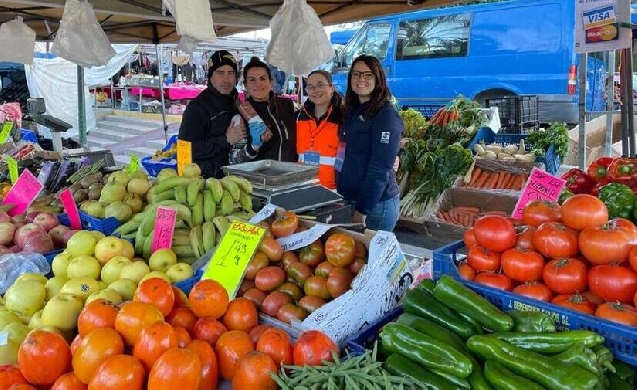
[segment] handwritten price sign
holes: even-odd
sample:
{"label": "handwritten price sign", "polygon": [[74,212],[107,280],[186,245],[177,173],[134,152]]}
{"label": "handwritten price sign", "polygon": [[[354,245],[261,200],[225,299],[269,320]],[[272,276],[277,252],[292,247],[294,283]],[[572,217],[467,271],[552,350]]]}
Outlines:
{"label": "handwritten price sign", "polygon": [[533,168],[533,169],[519,199],[513,212],[512,217],[516,219],[522,219],[522,213],[526,205],[533,200],[538,200],[557,201],[562,190],[565,184],[565,180],[553,176],[537,168]]}
{"label": "handwritten price sign", "polygon": [[171,248],[176,219],[176,210],[167,207],[159,206],[156,212],[155,227],[152,244],[152,253],[159,249],[167,249]]}
{"label": "handwritten price sign", "polygon": [[192,162],[192,153],[191,142],[186,141],[182,140],[177,140],[177,163],[178,173],[181,177],[184,167],[188,164]]}
{"label": "handwritten price sign", "polygon": [[80,215],[77,206],[75,202],[70,188],[65,189],[67,190],[62,191],[59,195],[67,215],[71,224],[71,229],[82,230]]}
{"label": "handwritten price sign", "polygon": [[230,299],[234,298],[242,279],[248,264],[259,245],[265,233],[265,229],[245,222],[233,221],[220,243],[202,277],[204,279],[212,279],[222,284],[227,291]]}
{"label": "handwritten price sign", "polygon": [[38,195],[43,188],[43,184],[39,182],[35,176],[27,169],[24,169],[22,173],[3,201],[3,205],[11,204],[15,205],[8,212],[9,216],[14,216],[23,213],[28,208]]}

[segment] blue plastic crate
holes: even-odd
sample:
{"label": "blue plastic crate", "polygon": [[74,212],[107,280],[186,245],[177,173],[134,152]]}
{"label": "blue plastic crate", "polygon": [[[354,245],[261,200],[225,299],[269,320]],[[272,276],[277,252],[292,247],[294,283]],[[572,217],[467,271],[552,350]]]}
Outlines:
{"label": "blue plastic crate", "polygon": [[[176,159],[165,159],[157,161],[153,161],[150,157],[145,157],[141,159],[141,163],[144,168],[151,177],[156,177],[162,169],[167,168],[177,169]],[[162,149],[162,151],[166,151],[170,149],[174,143],[176,143],[179,135],[172,135],[169,139],[166,145]]]}
{"label": "blue plastic crate", "polygon": [[195,271],[194,275],[190,278],[180,282],[173,284],[180,289],[188,296],[190,292],[196,283],[201,280],[202,275],[203,277],[204,270],[203,268],[199,268],[199,269]]}
{"label": "blue plastic crate", "polygon": [[[65,213],[61,214],[59,214],[57,215],[59,223],[61,224],[68,227],[71,227],[71,224],[68,215]],[[84,221],[81,220],[82,227],[82,229],[89,230],[85,228],[85,224]],[[80,214],[80,219],[81,219],[81,215]]]}
{"label": "blue plastic crate", "polygon": [[456,266],[457,260],[457,252],[465,246],[462,240],[440,248],[433,253],[433,272],[434,280],[438,280],[442,274],[446,274],[456,278],[465,285],[484,297],[503,311],[516,310],[539,311],[553,315],[559,328],[563,330],[584,329],[593,331],[605,337],[605,345],[612,351],[615,358],[633,366],[637,366],[637,328],[630,327],[615,323],[590,315],[583,314],[575,311],[505,291],[496,289],[461,279]]}
{"label": "blue plastic crate", "polygon": [[366,349],[371,349],[374,343],[378,340],[378,336],[382,327],[398,318],[403,312],[402,306],[398,306],[389,312],[377,321],[352,336],[348,337],[346,347],[351,356],[358,356],[364,354]]}
{"label": "blue plastic crate", "polygon": [[103,219],[94,217],[88,214],[83,211],[79,211],[83,229],[90,230],[96,230],[106,235],[110,235],[121,225],[120,221],[113,217]]}
{"label": "blue plastic crate", "polygon": [[440,110],[440,108],[444,107],[444,105],[440,104],[433,104],[431,105],[406,105],[402,106],[402,109],[406,109],[411,108],[419,112],[423,115],[424,118],[428,120],[436,114],[436,112]]}
{"label": "blue plastic crate", "polygon": [[[63,252],[65,250],[63,249],[59,249],[52,251],[45,254],[44,255],[50,267],[51,266],[52,266],[53,259],[59,254]],[[51,271],[46,275],[44,275],[48,278],[52,278],[54,275],[51,267]]]}

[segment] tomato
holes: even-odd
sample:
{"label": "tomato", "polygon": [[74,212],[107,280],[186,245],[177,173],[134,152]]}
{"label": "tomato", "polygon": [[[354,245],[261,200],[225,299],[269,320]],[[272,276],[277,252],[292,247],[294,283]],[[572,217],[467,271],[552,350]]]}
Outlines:
{"label": "tomato", "polygon": [[232,380],[239,362],[241,358],[254,350],[254,344],[250,336],[246,333],[242,331],[229,331],[221,335],[214,348],[217,356],[221,376],[227,380]]}
{"label": "tomato", "polygon": [[163,278],[151,278],[143,281],[139,284],[134,294],[133,301],[137,301],[149,303],[158,308],[165,317],[172,311],[175,299],[171,284]]}
{"label": "tomato", "polygon": [[511,278],[512,280],[520,282],[527,282],[536,281],[540,279],[542,275],[542,271],[544,267],[544,258],[538,253],[534,251],[527,251],[513,248],[504,252],[501,256],[500,260],[503,273]]}
{"label": "tomato", "polygon": [[220,336],[224,333],[228,331],[225,325],[218,321],[214,318],[210,317],[204,317],[198,319],[194,326],[192,331],[192,335],[193,339],[201,340],[206,342],[214,347]]}
{"label": "tomato", "polygon": [[276,318],[281,321],[285,323],[290,324],[294,321],[302,322],[309,314],[306,310],[292,303],[287,303],[280,307],[277,313]]}
{"label": "tomato", "polygon": [[544,200],[533,200],[524,207],[522,215],[522,220],[524,224],[534,227],[537,227],[545,222],[557,222],[561,219],[560,207],[557,203]]}
{"label": "tomato", "polygon": [[271,262],[276,262],[282,259],[283,253],[283,249],[279,243],[273,238],[268,237],[264,237],[260,244],[258,249],[266,255]]}
{"label": "tomato", "polygon": [[354,259],[356,260],[352,263],[347,267],[351,273],[355,276],[359,275],[358,274],[366,264],[366,260],[367,259],[358,257]]}
{"label": "tomato", "polygon": [[325,299],[330,299],[331,297],[328,290],[327,285],[327,279],[319,276],[311,276],[306,282],[304,286],[304,291],[306,295],[314,296]]}
{"label": "tomato", "polygon": [[579,230],[583,230],[588,227],[601,225],[608,222],[608,211],[604,203],[595,196],[586,194],[577,194],[565,200],[561,207],[562,222],[566,226],[572,229]]}
{"label": "tomato", "polygon": [[368,254],[367,249],[363,243],[357,240],[355,240],[356,249],[355,258],[359,258],[366,259]]}
{"label": "tomato", "polygon": [[580,294],[587,299],[595,308],[601,304],[605,302],[604,301],[591,291],[589,290],[588,290]]}
{"label": "tomato", "polygon": [[298,250],[298,256],[300,262],[307,265],[311,267],[316,267],[324,258],[325,251],[321,240],[316,240],[309,245]]}
{"label": "tomato", "polygon": [[554,297],[551,301],[551,303],[583,313],[592,315],[594,313],[595,309],[594,305],[584,297],[579,294],[570,295],[572,294],[562,294]]}
{"label": "tomato", "polygon": [[99,328],[86,335],[78,347],[72,359],[72,364],[73,370],[79,380],[83,383],[88,384],[92,376],[98,367],[104,362],[110,358],[124,353],[124,343],[120,335],[113,328]]}
{"label": "tomato", "polygon": [[255,287],[245,292],[242,296],[247,299],[248,299],[254,304],[257,309],[260,309],[261,306],[266,297],[266,293],[260,290]]}
{"label": "tomato", "polygon": [[595,312],[595,316],[632,327],[637,326],[637,308],[631,305],[614,302],[607,302],[598,306]]}
{"label": "tomato", "polygon": [[336,356],[339,356],[339,348],[329,337],[320,331],[316,330],[310,330],[302,333],[299,337],[294,347],[293,354],[294,365],[302,366],[306,365],[313,366],[321,366],[323,361],[332,361],[332,353],[336,354]]}
{"label": "tomato", "polygon": [[273,327],[273,326],[265,324],[260,324],[251,330],[249,334],[255,346],[259,338],[266,330],[271,329],[277,329]]}
{"label": "tomato", "polygon": [[35,329],[31,331],[20,345],[18,351],[18,366],[25,379],[30,383],[36,385],[52,385],[58,377],[70,370],[71,366],[71,353],[70,348],[65,339],[58,333],[51,331]]}
{"label": "tomato", "polygon": [[[82,383],[75,374],[74,372],[70,372],[65,374],[58,378],[52,386],[50,390],[85,390],[88,388],[86,384]],[[1,388],[5,387],[0,387]]]}
{"label": "tomato", "polygon": [[282,268],[287,271],[288,266],[293,263],[299,261],[298,257],[295,252],[289,251],[285,251],[282,256],[281,260]]}
{"label": "tomato", "polygon": [[314,271],[315,275],[327,278],[328,277],[330,272],[335,266],[331,264],[331,263],[327,261],[324,261],[317,265],[317,266]]}
{"label": "tomato", "polygon": [[152,367],[150,371],[148,379],[147,390],[160,390],[177,389],[181,388],[186,389],[198,389],[202,370],[202,366],[198,354],[190,349],[185,349],[173,348],[162,354]]}
{"label": "tomato", "polygon": [[199,340],[194,340],[187,345],[186,348],[196,353],[200,361],[202,369],[200,375],[200,380],[198,390],[217,389],[218,381],[218,365],[214,349],[206,342]]}
{"label": "tomato", "polygon": [[128,355],[118,355],[108,359],[98,367],[91,379],[89,385],[90,390],[142,390],[146,377],[145,371],[141,363],[135,357]]}
{"label": "tomato", "polygon": [[312,275],[312,271],[310,267],[306,264],[302,263],[299,261],[294,261],[289,264],[286,270],[287,280],[294,282],[300,286],[304,285],[306,280]]}
{"label": "tomato", "polygon": [[327,281],[327,289],[332,298],[336,298],[342,295],[346,292],[350,290],[352,281],[353,281],[353,276],[350,271],[344,268],[334,267],[330,272]]}
{"label": "tomato", "polygon": [[241,359],[238,365],[234,376],[232,380],[232,390],[254,389],[265,390],[276,390],[280,388],[272,377],[272,375],[277,373],[278,367],[270,356],[261,352],[255,351],[249,353]]}
{"label": "tomato", "polygon": [[617,228],[626,230],[631,244],[637,244],[637,227],[634,223],[629,220],[622,218],[615,218],[611,220],[610,219],[609,224]]}
{"label": "tomato", "polygon": [[325,305],[326,301],[321,298],[313,296],[304,296],[298,301],[298,305],[309,313],[311,313],[319,308],[324,305]]}
{"label": "tomato", "polygon": [[622,263],[628,261],[632,245],[630,242],[630,234],[627,230],[615,227],[611,224],[604,224],[606,225],[588,227],[581,232],[579,236],[579,248],[581,252],[587,260],[594,264]]}
{"label": "tomato", "polygon": [[123,303],[116,317],[115,324],[115,329],[123,338],[127,345],[133,346],[139,337],[143,328],[157,322],[164,322],[164,317],[159,309],[149,303],[134,301],[129,301]]}
{"label": "tomato", "polygon": [[354,260],[356,253],[356,241],[349,235],[342,233],[333,233],[327,240],[325,244],[325,254],[329,262],[335,266],[340,267],[345,267],[351,264]]}
{"label": "tomato", "polygon": [[222,319],[222,323],[230,330],[240,330],[248,332],[258,324],[258,315],[256,307],[251,301],[246,298],[236,298],[230,302],[227,310]]}
{"label": "tomato", "polygon": [[182,307],[178,307],[173,309],[166,319],[167,322],[174,327],[180,327],[184,328],[189,331],[191,331],[198,318],[190,309]]}
{"label": "tomato", "polygon": [[216,281],[209,279],[203,279],[196,283],[189,294],[189,301],[191,309],[199,318],[210,316],[214,318],[220,318],[226,311],[229,301],[228,293],[223,285]]}
{"label": "tomato", "polygon": [[533,244],[536,251],[549,258],[558,258],[573,257],[579,253],[577,232],[557,222],[548,222],[539,226],[535,232],[533,238]]}
{"label": "tomato", "polygon": [[192,341],[192,338],[189,332],[185,328],[179,327],[174,327],[175,334],[177,339],[177,344],[178,348],[183,348]]}
{"label": "tomato", "polygon": [[533,243],[533,238],[536,228],[529,226],[523,226],[519,228],[516,240],[516,247],[520,249],[531,251],[535,250]]}
{"label": "tomato", "polygon": [[251,280],[243,279],[237,291],[237,295],[241,296],[242,295],[247,291],[251,289],[256,287],[254,280]]}
{"label": "tomato", "polygon": [[285,272],[280,267],[274,266],[268,266],[258,272],[255,278],[255,286],[259,289],[265,292],[269,292],[275,290],[285,282],[286,276]]}
{"label": "tomato", "polygon": [[610,301],[618,301],[624,303],[632,303],[634,294],[637,290],[637,273],[628,267],[616,265],[598,265],[591,268],[588,273],[588,281],[589,289],[603,300]]}
{"label": "tomato", "polygon": [[502,252],[513,247],[516,242],[516,234],[514,224],[507,218],[502,216],[492,215],[487,215],[478,219],[474,225],[474,234],[477,244],[489,250],[496,252]]}
{"label": "tomato", "polygon": [[292,301],[297,301],[303,296],[303,292],[301,288],[296,284],[292,282],[286,282],[277,288],[277,291],[280,291],[285,293],[289,295],[294,300]]}
{"label": "tomato", "polygon": [[474,280],[474,282],[502,290],[509,291],[513,290],[513,283],[511,279],[507,276],[503,274],[499,274],[484,272],[477,274]]}
{"label": "tomato", "polygon": [[85,336],[93,330],[99,328],[114,328],[116,315],[117,317],[118,308],[105,299],[98,299],[89,303],[82,309],[77,322],[78,332],[81,336]]}
{"label": "tomato", "polygon": [[458,265],[458,272],[461,278],[465,279],[466,280],[472,281],[474,280],[476,275],[476,271],[466,262],[463,262]]}
{"label": "tomato", "polygon": [[167,351],[178,346],[178,340],[173,328],[169,323],[155,323],[144,328],[139,338],[135,344],[133,350],[133,356],[137,358],[143,365],[148,373],[156,361]]}
{"label": "tomato", "polygon": [[471,247],[477,245],[477,243],[474,234],[474,229],[475,228],[471,227],[465,231],[463,235],[463,241],[466,247]]}
{"label": "tomato", "polygon": [[467,261],[470,266],[477,272],[494,272],[499,271],[500,267],[500,254],[492,251],[486,250],[485,248],[478,246],[474,246],[469,249],[467,257]]}
{"label": "tomato", "polygon": [[289,295],[279,291],[273,291],[266,297],[261,306],[261,311],[265,314],[272,317],[276,317],[277,314],[280,307],[287,303],[291,303],[292,299]]}
{"label": "tomato", "polygon": [[629,253],[629,263],[631,268],[635,271],[637,271],[637,245],[636,245],[632,247]]}
{"label": "tomato", "polygon": [[283,213],[282,217],[276,220],[272,223],[270,228],[275,237],[283,237],[288,236],[294,233],[298,227],[299,223],[298,217],[295,213],[290,211],[287,211]]}
{"label": "tomato", "polygon": [[554,292],[558,294],[572,294],[578,292],[583,292],[587,287],[587,268],[584,262],[575,258],[567,258],[563,259],[557,259],[549,261],[545,266],[542,273],[542,278],[547,286]]}
{"label": "tomato", "polygon": [[520,295],[535,299],[546,302],[550,302],[553,297],[553,294],[549,288],[545,284],[538,282],[529,282],[527,283],[521,284],[514,288],[512,292]]}
{"label": "tomato", "polygon": [[256,351],[262,352],[271,357],[277,366],[281,367],[281,364],[289,365],[293,364],[293,345],[288,335],[284,330],[276,328],[270,328],[263,332],[258,339],[256,343]]}
{"label": "tomato", "polygon": [[28,383],[16,365],[4,365],[0,367],[0,389],[7,389],[14,384],[26,384]]}
{"label": "tomato", "polygon": [[262,251],[257,251],[247,265],[246,270],[244,275],[244,279],[250,280],[254,280],[254,279],[259,271],[268,266],[270,261],[268,257]]}

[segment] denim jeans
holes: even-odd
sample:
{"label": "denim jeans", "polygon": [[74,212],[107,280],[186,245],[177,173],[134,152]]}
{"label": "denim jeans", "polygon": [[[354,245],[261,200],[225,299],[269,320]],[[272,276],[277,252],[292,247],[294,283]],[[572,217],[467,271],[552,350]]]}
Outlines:
{"label": "denim jeans", "polygon": [[399,215],[400,196],[398,195],[394,197],[376,204],[369,215],[367,215],[365,223],[367,228],[373,230],[382,230],[392,232],[397,222]]}

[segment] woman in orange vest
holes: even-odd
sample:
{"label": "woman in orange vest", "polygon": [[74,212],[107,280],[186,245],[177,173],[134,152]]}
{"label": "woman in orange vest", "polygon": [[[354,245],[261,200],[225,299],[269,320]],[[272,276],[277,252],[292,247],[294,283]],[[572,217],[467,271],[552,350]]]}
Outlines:
{"label": "woman in orange vest", "polygon": [[318,167],[318,177],[322,185],[331,189],[336,189],[334,165],[339,143],[339,137],[338,133],[343,113],[342,96],[334,89],[330,73],[322,70],[311,71],[308,77],[306,87],[308,98],[299,114],[297,121],[297,149],[300,163]]}

